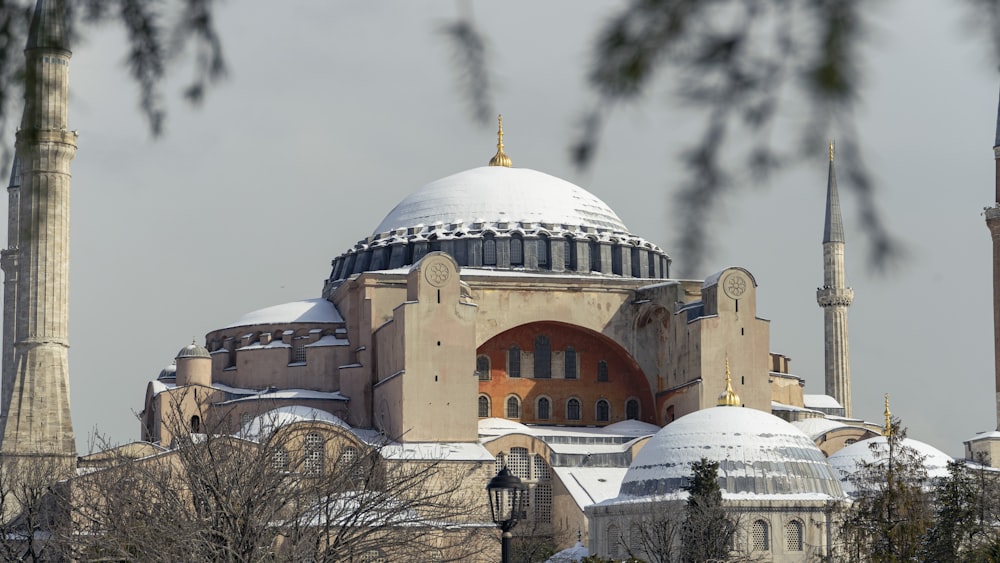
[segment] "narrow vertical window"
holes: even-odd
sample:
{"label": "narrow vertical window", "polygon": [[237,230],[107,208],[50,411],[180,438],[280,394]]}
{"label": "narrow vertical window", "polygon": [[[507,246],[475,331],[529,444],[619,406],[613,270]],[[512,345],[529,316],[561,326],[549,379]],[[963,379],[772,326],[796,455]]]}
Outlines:
{"label": "narrow vertical window", "polygon": [[483,245],[483,265],[488,266],[495,266],[497,262],[496,247],[496,242],[492,237],[484,238]]}
{"label": "narrow vertical window", "polygon": [[537,241],[537,259],[539,268],[544,269],[549,269],[549,238],[542,236]]}
{"label": "narrow vertical window", "polygon": [[803,551],[803,526],[801,522],[797,520],[791,520],[785,526],[785,535],[786,551]]}
{"label": "narrow vertical window", "polygon": [[600,245],[595,241],[589,241],[590,259],[590,270],[596,272],[601,272],[601,266]]}
{"label": "narrow vertical window", "polygon": [[564,375],[565,379],[577,379],[577,355],[575,349],[571,347],[567,347],[564,354]]}
{"label": "narrow vertical window", "polygon": [[488,398],[484,395],[480,395],[478,399],[478,416],[481,418],[486,418],[490,417],[490,403]]}
{"label": "narrow vertical window", "polygon": [[534,378],[551,378],[551,350],[550,341],[548,337],[544,335],[538,335],[534,341]]}
{"label": "narrow vertical window", "polygon": [[491,370],[489,357],[485,355],[481,355],[477,357],[476,370],[478,379],[482,381],[486,381],[491,379]]}
{"label": "narrow vertical window", "polygon": [[290,464],[290,457],[288,451],[284,448],[277,448],[272,454],[271,464],[273,469],[280,472],[287,472]]}
{"label": "narrow vertical window", "polygon": [[605,382],[609,381],[609,377],[608,366],[607,361],[601,360],[598,364],[597,376],[597,380],[601,382]]}
{"label": "narrow vertical window", "polygon": [[626,403],[626,420],[635,420],[639,419],[639,401],[635,399],[629,399]]}
{"label": "narrow vertical window", "polygon": [[610,417],[610,405],[608,401],[602,399],[596,402],[596,420],[600,422],[604,422],[609,421]]}
{"label": "narrow vertical window", "polygon": [[623,275],[622,262],[622,249],[620,245],[614,244],[611,249],[612,259],[611,257],[612,263],[612,273],[618,275]]}
{"label": "narrow vertical window", "polygon": [[520,400],[516,396],[512,396],[507,399],[506,406],[506,417],[512,419],[519,419],[521,415]]}
{"label": "narrow vertical window", "polygon": [[510,241],[510,259],[511,265],[523,265],[524,260],[523,247],[523,239],[518,235],[514,235]]}
{"label": "narrow vertical window", "polygon": [[769,533],[767,521],[761,519],[754,522],[751,529],[751,541],[752,543],[751,550],[755,552],[764,551],[770,551]]}
{"label": "narrow vertical window", "polygon": [[581,419],[581,405],[579,400],[574,398],[570,398],[567,403],[567,420],[577,421]]}
{"label": "narrow vertical window", "polygon": [[304,452],[303,469],[306,476],[317,476],[323,473],[324,467],[324,459],[325,455],[324,441],[318,433],[311,432],[305,436],[304,445]]}
{"label": "narrow vertical window", "polygon": [[197,414],[191,417],[190,421],[191,433],[200,433],[200,418]]}
{"label": "narrow vertical window", "polygon": [[511,347],[508,351],[507,373],[508,377],[514,378],[521,377],[520,367],[521,353],[519,348],[516,345]]}
{"label": "narrow vertical window", "polygon": [[548,420],[550,417],[551,403],[548,398],[543,397],[538,399],[536,411],[536,417],[541,420]]}
{"label": "narrow vertical window", "polygon": [[576,244],[572,239],[568,238],[564,240],[564,269],[571,271],[575,271],[577,268],[577,261]]}

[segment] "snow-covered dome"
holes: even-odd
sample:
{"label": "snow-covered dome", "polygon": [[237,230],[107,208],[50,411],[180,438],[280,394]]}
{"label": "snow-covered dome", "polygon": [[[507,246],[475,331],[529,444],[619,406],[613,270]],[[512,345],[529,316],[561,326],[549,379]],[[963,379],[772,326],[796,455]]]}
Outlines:
{"label": "snow-covered dome", "polygon": [[253,418],[244,425],[241,431],[241,435],[256,439],[265,437],[278,428],[300,422],[320,422],[350,430],[350,426],[338,417],[321,410],[299,405],[291,405],[270,410]]}
{"label": "snow-covered dome", "polygon": [[527,168],[510,168],[499,166],[488,166],[468,170],[431,182],[405,198],[386,216],[374,231],[375,235],[397,229],[456,223],[484,223],[489,225],[508,222],[539,223],[583,227],[626,233],[627,229],[615,212],[597,197],[582,188],[559,178]]}
{"label": "snow-covered dome", "polygon": [[[832,454],[829,459],[830,465],[836,470],[842,481],[845,490],[853,490],[850,479],[862,463],[874,463],[880,460],[884,461],[888,454],[888,442],[886,436],[878,436],[851,444]],[[919,455],[923,457],[923,463],[929,479],[944,477],[948,475],[947,465],[954,459],[931,445],[909,438],[904,438],[902,444],[906,447],[911,448]]]}
{"label": "snow-covered dome", "polygon": [[326,299],[316,298],[281,304],[253,311],[244,315],[237,320],[223,328],[225,329],[239,327],[270,324],[278,324],[307,323],[311,324],[330,323],[342,323],[343,319],[333,304]]}
{"label": "snow-covered dome", "polygon": [[694,412],[678,419],[656,433],[636,456],[629,468],[621,485],[620,494],[637,496],[676,493],[689,483],[691,464],[703,458],[719,462],[719,483],[725,496],[730,498],[745,495],[759,495],[808,496],[824,498],[842,498],[844,494],[837,476],[823,454],[810,438],[789,423],[770,414],[755,409],[735,407],[715,407]]}
{"label": "snow-covered dome", "polygon": [[176,356],[175,359],[188,358],[210,358],[211,356],[206,348],[194,342],[191,345],[186,346],[179,351]]}

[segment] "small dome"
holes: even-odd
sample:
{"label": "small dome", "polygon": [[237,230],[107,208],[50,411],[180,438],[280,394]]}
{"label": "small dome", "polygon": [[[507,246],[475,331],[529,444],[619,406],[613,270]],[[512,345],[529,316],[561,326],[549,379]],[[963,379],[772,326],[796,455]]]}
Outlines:
{"label": "small dome", "polygon": [[[832,454],[829,459],[830,465],[836,470],[842,481],[843,488],[849,492],[853,490],[850,480],[851,476],[856,472],[861,464],[882,462],[887,456],[888,444],[886,436],[878,436],[851,444]],[[948,463],[954,461],[952,457],[930,445],[910,438],[904,438],[902,442],[904,446],[913,449],[919,455],[923,457],[923,464],[929,479],[948,476]]]}
{"label": "small dome", "polygon": [[159,380],[168,379],[172,379],[176,378],[176,363],[172,363],[164,367],[157,378]]}
{"label": "small dome", "polygon": [[719,483],[725,495],[822,495],[829,498],[842,498],[844,494],[837,476],[823,454],[810,438],[790,424],[770,414],[755,409],[734,407],[715,407],[694,412],[674,421],[654,435],[633,460],[621,485],[620,494],[637,496],[675,493],[683,490],[691,475],[691,464],[703,458],[719,462]]}
{"label": "small dome", "polygon": [[188,358],[205,358],[210,359],[211,357],[207,349],[193,341],[191,345],[186,346],[179,351],[175,359]]}

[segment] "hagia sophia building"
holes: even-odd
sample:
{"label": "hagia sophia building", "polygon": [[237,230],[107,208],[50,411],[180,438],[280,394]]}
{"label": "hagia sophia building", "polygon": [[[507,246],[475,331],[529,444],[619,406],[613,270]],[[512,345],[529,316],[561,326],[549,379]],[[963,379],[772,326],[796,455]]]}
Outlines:
{"label": "hagia sophia building", "polygon": [[[504,147],[501,121],[495,155],[487,163],[426,184],[399,202],[369,234],[332,260],[330,273],[311,298],[252,311],[183,348],[146,388],[138,435],[150,456],[170,451],[188,434],[244,431],[264,417],[314,427],[299,454],[317,464],[336,463],[338,444],[388,440],[396,446],[384,454],[466,467],[471,488],[480,489],[504,465],[528,485],[531,526],[521,532],[550,538],[560,547],[570,547],[579,537],[592,553],[615,557],[635,541],[635,526],[682,490],[691,462],[705,456],[718,460],[725,501],[746,517],[735,548],[777,561],[797,561],[830,553],[830,508],[848,501],[844,478],[886,428],[852,418],[847,313],[853,299],[844,271],[845,242],[831,145],[822,243],[823,281],[816,298],[824,313],[826,353],[825,395],[804,394],[804,380],[790,371],[788,358],[770,350],[769,321],[757,307],[758,284],[750,271],[735,265],[700,280],[672,279],[670,255],[626,226],[613,209],[585,189],[539,171],[514,166]],[[26,52],[28,72],[42,78],[29,85],[10,178],[8,247],[2,253],[4,283],[1,453],[10,456],[47,456],[83,466],[93,460],[77,458],[69,414],[68,305],[69,168],[78,140],[67,124],[69,49],[58,1],[38,0]],[[967,453],[994,465],[1000,455],[1000,432],[967,441]],[[997,289],[1000,297],[1000,213],[986,212],[994,240]],[[913,441],[937,472],[949,457],[927,445]]]}

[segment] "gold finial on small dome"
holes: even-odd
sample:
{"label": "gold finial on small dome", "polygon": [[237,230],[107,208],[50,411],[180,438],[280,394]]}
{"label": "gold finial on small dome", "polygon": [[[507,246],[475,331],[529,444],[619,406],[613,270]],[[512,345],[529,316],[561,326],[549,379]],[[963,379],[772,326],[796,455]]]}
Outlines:
{"label": "gold finial on small dome", "polygon": [[504,152],[502,120],[502,115],[498,115],[498,133],[497,153],[493,156],[489,162],[489,166],[495,166],[512,167],[512,162],[508,155]]}
{"label": "gold finial on small dome", "polygon": [[829,157],[831,162],[835,161],[834,160],[835,148],[835,141],[831,140],[829,144]]}
{"label": "gold finial on small dome", "polygon": [[732,386],[728,356],[727,354],[725,361],[726,385],[725,391],[718,396],[717,406],[740,406],[741,402],[740,398],[733,389]]}
{"label": "gold finial on small dome", "polygon": [[891,414],[889,406],[889,394],[886,392],[884,400],[885,408],[884,412],[885,420],[884,427],[882,432],[883,436],[889,437],[892,433],[892,429]]}

